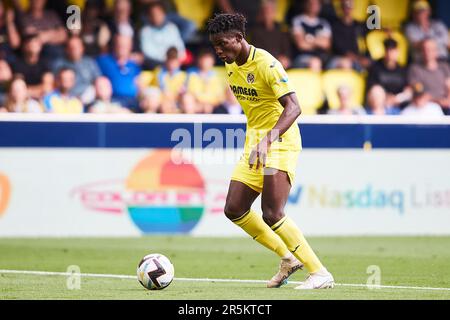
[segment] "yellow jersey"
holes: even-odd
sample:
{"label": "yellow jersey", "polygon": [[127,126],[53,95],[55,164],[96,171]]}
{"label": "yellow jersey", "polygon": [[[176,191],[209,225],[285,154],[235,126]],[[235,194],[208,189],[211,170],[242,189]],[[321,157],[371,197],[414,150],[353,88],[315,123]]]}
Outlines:
{"label": "yellow jersey", "polygon": [[[248,154],[251,150],[275,125],[284,109],[278,99],[287,94],[295,92],[281,63],[265,50],[250,45],[250,53],[247,60],[243,65],[239,66],[234,62],[230,64],[225,63],[226,70],[230,87],[235,96],[241,105],[247,118],[247,130],[244,154]],[[289,151],[301,151],[301,141],[300,132],[296,120],[291,126],[278,140],[273,142],[269,150],[270,156],[270,150]]]}

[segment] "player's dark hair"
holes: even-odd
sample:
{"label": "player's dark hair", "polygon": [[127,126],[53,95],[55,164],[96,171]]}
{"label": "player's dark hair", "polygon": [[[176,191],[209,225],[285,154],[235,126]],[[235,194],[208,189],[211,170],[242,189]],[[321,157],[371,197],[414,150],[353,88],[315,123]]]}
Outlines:
{"label": "player's dark hair", "polygon": [[240,32],[245,37],[245,25],[247,21],[244,15],[237,13],[232,14],[216,14],[213,18],[208,21],[207,26],[207,30],[209,34],[216,34],[230,32]]}

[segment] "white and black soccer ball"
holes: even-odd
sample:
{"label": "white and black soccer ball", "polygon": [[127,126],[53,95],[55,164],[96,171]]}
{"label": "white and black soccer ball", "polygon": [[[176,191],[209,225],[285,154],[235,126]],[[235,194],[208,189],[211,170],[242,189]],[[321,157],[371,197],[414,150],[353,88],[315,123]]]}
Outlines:
{"label": "white and black soccer ball", "polygon": [[164,255],[155,253],[147,255],[139,262],[137,269],[137,276],[138,280],[146,289],[153,290],[160,290],[165,288],[170,285],[173,280],[174,276],[174,267],[170,260]]}

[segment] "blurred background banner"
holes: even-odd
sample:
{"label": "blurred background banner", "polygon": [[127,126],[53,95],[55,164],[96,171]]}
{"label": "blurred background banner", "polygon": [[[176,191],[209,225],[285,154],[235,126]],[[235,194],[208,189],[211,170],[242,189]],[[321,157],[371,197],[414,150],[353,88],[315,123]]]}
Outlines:
{"label": "blurred background banner", "polygon": [[[177,116],[167,117],[165,122],[130,116],[124,120],[106,122],[67,117],[59,119],[48,117],[38,120],[0,122],[0,137],[5,137],[7,128],[9,139],[0,139],[0,236],[133,236],[158,233],[168,234],[185,233],[201,236],[240,236],[240,230],[226,220],[223,210],[230,175],[242,149],[242,145],[225,148],[210,148],[204,134],[212,129],[224,134],[227,129],[246,128],[239,117],[232,121],[227,117],[188,117],[183,124]],[[327,117],[305,117],[300,125],[307,147],[302,151],[286,209],[287,213],[311,235],[450,235],[450,173],[448,169],[450,157],[450,124],[427,122],[383,122],[361,117],[350,117],[333,122]],[[195,125],[201,125],[201,147],[185,150],[180,158],[179,149],[173,149],[178,142],[170,140],[174,128],[184,128],[195,137]],[[17,130],[30,133],[26,143],[14,137]],[[260,203],[258,199],[253,208],[260,211]],[[427,143],[427,139],[435,141],[433,148]],[[45,139],[32,139],[47,136],[51,138]]]}

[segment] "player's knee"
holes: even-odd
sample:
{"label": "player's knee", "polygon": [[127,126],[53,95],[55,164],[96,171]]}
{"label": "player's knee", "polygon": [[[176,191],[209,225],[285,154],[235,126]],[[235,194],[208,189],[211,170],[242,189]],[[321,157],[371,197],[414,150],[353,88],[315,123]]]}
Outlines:
{"label": "player's knee", "polygon": [[249,209],[242,208],[238,205],[234,203],[226,201],[228,202],[225,203],[224,212],[225,215],[228,219],[233,220],[234,220],[238,218],[244,214]]}
{"label": "player's knee", "polygon": [[269,226],[273,225],[284,217],[284,213],[282,209],[268,206],[263,206],[262,211],[263,209],[263,219]]}

